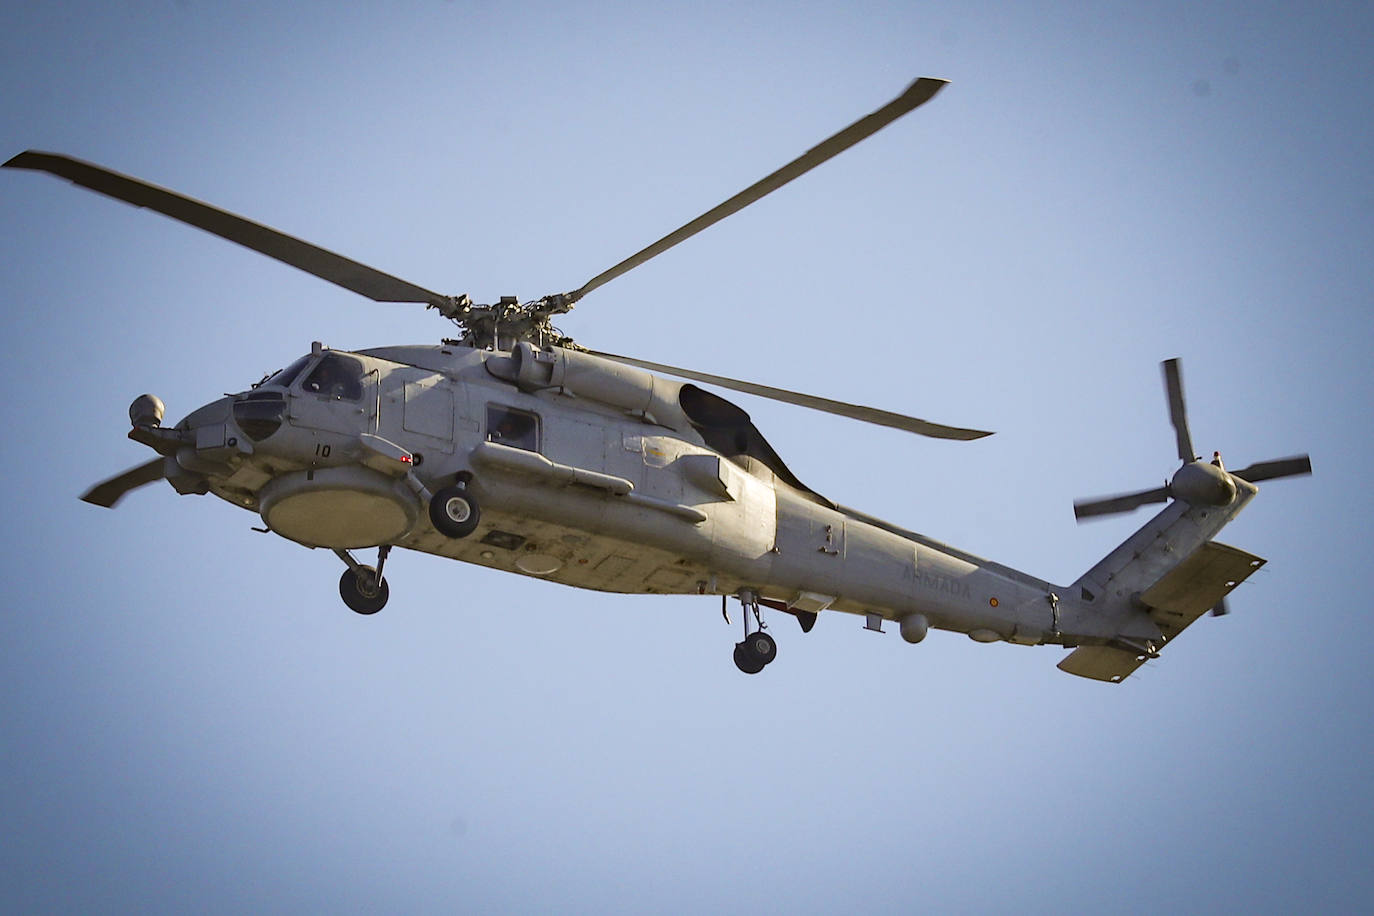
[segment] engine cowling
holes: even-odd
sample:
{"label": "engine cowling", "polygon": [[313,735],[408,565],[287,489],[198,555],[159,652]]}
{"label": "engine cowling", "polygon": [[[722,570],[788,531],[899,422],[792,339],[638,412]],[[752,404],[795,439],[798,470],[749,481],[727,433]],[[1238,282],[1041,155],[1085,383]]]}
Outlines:
{"label": "engine cowling", "polygon": [[654,422],[675,428],[687,425],[676,395],[681,384],[657,377],[643,370],[590,354],[554,347],[539,349],[527,342],[519,342],[508,356],[488,359],[486,365],[491,374],[515,383],[524,391],[535,391],[553,388],[639,416],[652,418]]}

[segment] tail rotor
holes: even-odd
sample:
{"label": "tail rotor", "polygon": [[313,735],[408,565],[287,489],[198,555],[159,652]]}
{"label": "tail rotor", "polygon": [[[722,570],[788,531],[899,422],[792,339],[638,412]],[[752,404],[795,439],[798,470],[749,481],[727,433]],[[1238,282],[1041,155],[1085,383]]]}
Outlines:
{"label": "tail rotor", "polygon": [[[1311,474],[1311,459],[1305,454],[1255,463],[1241,470],[1228,472],[1222,464],[1220,453],[1215,451],[1211,462],[1202,461],[1195,453],[1187,418],[1180,363],[1176,357],[1161,363],[1170,418],[1175,434],[1178,455],[1182,465],[1167,484],[1161,487],[1074,502],[1075,517],[1080,520],[1131,511],[1143,505],[1178,499],[1193,505],[1227,505],[1236,497],[1235,477],[1253,484],[1265,480]],[[1227,613],[1220,605],[1215,613]]]}

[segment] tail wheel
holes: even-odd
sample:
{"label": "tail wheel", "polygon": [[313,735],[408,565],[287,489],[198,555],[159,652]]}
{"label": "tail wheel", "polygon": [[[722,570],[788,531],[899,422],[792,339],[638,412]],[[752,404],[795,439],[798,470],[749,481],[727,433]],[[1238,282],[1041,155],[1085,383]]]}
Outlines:
{"label": "tail wheel", "polygon": [[735,646],[734,660],[738,668],[746,674],[754,674],[759,672],[768,664],[776,658],[777,650],[776,643],[770,635],[763,631],[755,631]]}
{"label": "tail wheel", "polygon": [[771,662],[777,655],[777,646],[775,640],[766,632],[760,630],[752,634],[745,640],[745,644],[749,647],[749,651],[765,665]]}
{"label": "tail wheel", "polygon": [[359,566],[356,571],[350,568],[345,570],[340,580],[339,589],[342,600],[352,610],[359,614],[368,615],[375,614],[385,606],[389,597],[389,588],[385,578],[378,578],[375,568],[368,566]]}
{"label": "tail wheel", "polygon": [[746,642],[736,644],[733,654],[734,661],[739,670],[747,674],[756,674],[763,670],[764,664],[751,653]]}
{"label": "tail wheel", "polygon": [[432,524],[439,532],[450,538],[464,538],[476,530],[480,520],[480,509],[477,502],[464,486],[451,486],[436,493],[430,502],[429,513]]}

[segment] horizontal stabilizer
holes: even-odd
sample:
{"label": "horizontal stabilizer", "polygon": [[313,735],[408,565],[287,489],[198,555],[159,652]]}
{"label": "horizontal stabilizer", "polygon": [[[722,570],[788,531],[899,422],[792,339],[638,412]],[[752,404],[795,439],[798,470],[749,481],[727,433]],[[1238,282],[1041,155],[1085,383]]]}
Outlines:
{"label": "horizontal stabilizer", "polygon": [[1218,605],[1237,586],[1266,562],[1262,559],[1237,548],[1214,541],[1206,543],[1142,594],[1139,600],[1150,608],[1151,615],[1167,639],[1171,639],[1205,613]]}
{"label": "horizontal stabilizer", "polygon": [[1108,646],[1084,646],[1077,649],[1061,660],[1057,667],[1062,671],[1082,677],[1116,683],[1128,676],[1147,660],[1146,655]]}
{"label": "horizontal stabilizer", "polygon": [[[1204,543],[1184,560],[1139,594],[1138,599],[1159,629],[1165,645],[1205,613],[1218,606],[1233,589],[1264,564],[1264,560],[1242,550],[1214,541]],[[1058,663],[1059,669],[1082,677],[1115,683],[1122,681],[1148,660],[1148,653],[1118,646],[1092,645],[1078,648]]]}

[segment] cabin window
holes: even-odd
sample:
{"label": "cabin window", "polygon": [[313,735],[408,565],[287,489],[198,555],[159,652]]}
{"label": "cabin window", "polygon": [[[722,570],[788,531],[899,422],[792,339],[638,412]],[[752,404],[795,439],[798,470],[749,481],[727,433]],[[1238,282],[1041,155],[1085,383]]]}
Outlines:
{"label": "cabin window", "polygon": [[487,427],[486,440],[504,445],[530,451],[538,451],[539,418],[535,414],[498,405],[488,405],[486,413]]}
{"label": "cabin window", "polygon": [[361,361],[351,357],[331,353],[325,355],[303,382],[302,387],[305,391],[336,400],[358,401],[362,400],[364,369]]}

